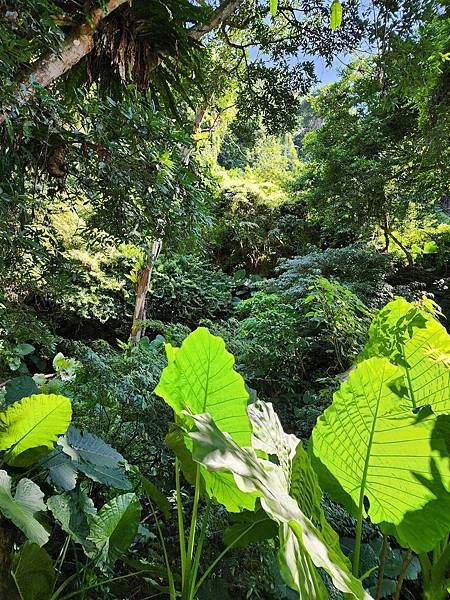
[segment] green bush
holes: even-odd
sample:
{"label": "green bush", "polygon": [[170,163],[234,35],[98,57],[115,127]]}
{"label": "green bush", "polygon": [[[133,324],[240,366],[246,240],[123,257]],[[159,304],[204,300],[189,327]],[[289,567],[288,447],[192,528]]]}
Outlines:
{"label": "green bush", "polygon": [[280,261],[276,269],[277,277],[269,281],[269,289],[278,292],[283,292],[296,306],[300,306],[308,294],[308,290],[315,277],[321,276],[327,279],[331,277],[349,288],[363,299],[373,304],[381,304],[388,299],[391,288],[387,283],[388,276],[394,274],[394,263],[392,257],[377,252],[370,246],[364,243],[358,243],[342,248],[329,248],[324,251],[310,245],[308,253]]}
{"label": "green bush", "polygon": [[232,279],[220,270],[215,268],[206,260],[193,255],[175,255],[171,257],[160,257],[153,272],[151,287],[148,299],[148,305],[147,314],[148,318],[173,323],[180,323],[194,327],[203,319],[219,320],[230,316],[233,308],[232,297]]}
{"label": "green bush", "polygon": [[22,304],[10,301],[0,294],[0,372],[5,378],[15,371],[23,374],[28,372],[29,368],[41,371],[45,369],[50,358],[54,353],[56,339],[48,327],[38,319],[34,310]]}
{"label": "green bush", "polygon": [[80,342],[66,341],[62,346],[67,353],[77,359],[80,363],[76,378],[64,385],[64,393],[69,393],[73,399],[76,426],[85,427],[102,437],[106,441],[113,444],[121,452],[125,454],[130,462],[140,466],[144,472],[157,475],[161,478],[167,477],[167,466],[168,456],[164,441],[170,419],[169,409],[152,393],[166,363],[163,346],[164,341],[161,337],[150,343],[145,337],[138,346],[124,351],[118,351],[106,342],[99,340],[89,346]]}
{"label": "green bush", "polygon": [[303,386],[309,361],[307,355],[310,341],[304,337],[304,324],[299,312],[280,295],[258,292],[252,297],[237,304],[235,313],[237,318],[229,321],[228,330],[225,335],[236,357],[238,371],[243,373],[249,385],[256,387],[262,396],[281,397],[294,392]]}

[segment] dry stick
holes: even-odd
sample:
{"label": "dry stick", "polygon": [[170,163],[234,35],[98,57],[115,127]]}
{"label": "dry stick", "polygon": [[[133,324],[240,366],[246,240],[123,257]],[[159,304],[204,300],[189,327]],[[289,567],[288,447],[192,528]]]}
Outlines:
{"label": "dry stick", "polygon": [[393,600],[399,600],[400,596],[401,589],[405,578],[408,566],[412,558],[412,551],[408,550],[405,554],[401,567],[401,571],[400,572]]}
{"label": "dry stick", "polygon": [[381,596],[383,580],[384,576],[385,565],[385,561],[388,547],[388,540],[387,535],[383,535],[383,542],[381,551],[380,556],[380,560],[378,574],[376,592],[375,596],[375,600],[380,600]]}

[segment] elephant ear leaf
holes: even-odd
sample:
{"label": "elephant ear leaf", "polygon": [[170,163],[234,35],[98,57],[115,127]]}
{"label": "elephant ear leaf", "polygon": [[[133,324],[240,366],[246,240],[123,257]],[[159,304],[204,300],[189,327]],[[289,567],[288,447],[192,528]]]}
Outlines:
{"label": "elephant ear leaf", "polygon": [[44,495],[38,486],[33,482],[26,478],[21,479],[16,486],[14,497],[12,494],[11,485],[11,478],[6,471],[0,469],[0,512],[9,519],[26,535],[28,539],[40,546],[44,545],[49,539],[49,534],[37,518],[38,513],[47,509],[43,499]]}
{"label": "elephant ear leaf", "polygon": [[436,415],[450,413],[450,370],[447,358],[450,354],[450,337],[445,328],[430,314],[399,297],[385,306],[376,316],[369,330],[369,340],[365,349],[365,357],[383,356],[389,359],[392,363],[405,369],[405,381],[411,403],[415,407],[429,405]]}
{"label": "elephant ear leaf", "polygon": [[28,466],[36,460],[37,455],[47,454],[53,447],[59,435],[66,431],[71,420],[71,402],[66,396],[40,394],[27,397],[9,406],[5,412],[0,413],[0,450],[6,450],[6,463],[16,466]]}
{"label": "elephant ear leaf", "polygon": [[141,508],[138,499],[134,493],[128,493],[116,497],[106,503],[92,519],[90,529],[88,540],[94,544],[97,550],[94,554],[99,558],[101,562],[107,563],[112,565],[128,550],[137,534],[140,517]]}
{"label": "elephant ear leaf", "polygon": [[[327,596],[324,587],[317,578],[317,569],[323,568],[332,579],[335,586],[352,597],[365,600],[371,597],[364,592],[360,581],[349,572],[347,563],[342,561],[341,556],[329,545],[320,531],[302,511],[297,502],[289,493],[289,474],[284,472],[282,466],[257,456],[254,449],[241,447],[226,433],[219,430],[209,414],[194,415],[197,430],[189,434],[193,440],[193,458],[213,472],[227,471],[233,476],[236,484],[243,493],[254,494],[260,498],[262,508],[267,516],[279,526],[280,530],[295,538],[295,543],[285,547],[290,551],[281,558],[292,569],[303,569],[299,575],[295,571],[293,576],[285,579],[287,584],[298,590],[303,583],[302,574],[307,574],[309,584],[306,592],[300,598],[318,600]],[[278,436],[278,423],[272,433]],[[292,556],[291,549],[299,551],[297,555]],[[262,440],[262,428],[257,435]],[[272,435],[266,443],[271,444]],[[281,452],[291,452],[285,448]]]}
{"label": "elephant ear leaf", "polygon": [[[258,401],[248,407],[248,412],[253,428],[252,447],[263,451],[270,456],[275,456],[281,468],[280,473],[284,478],[286,487],[291,497],[295,499],[301,512],[310,520],[320,533],[323,539],[333,551],[341,564],[350,569],[350,563],[341,550],[338,535],[327,522],[321,505],[322,493],[317,476],[313,469],[308,456],[301,443],[295,435],[285,433],[272,404]],[[325,586],[311,561],[308,562],[308,557],[300,537],[301,529],[296,531],[295,521],[280,524],[280,548],[278,554],[278,560],[283,578],[290,587],[298,592],[301,598],[328,597]]]}
{"label": "elephant ear leaf", "polygon": [[[246,408],[249,396],[243,378],[233,369],[234,357],[226,351],[224,341],[219,337],[213,335],[205,328],[198,328],[185,339],[180,348],[175,351],[171,346],[168,355],[168,365],[163,372],[155,393],[162,397],[173,409],[186,433],[193,428],[192,415],[206,412],[210,414],[221,431],[227,432],[237,444],[248,447],[251,442],[251,427]],[[211,473],[200,465],[201,474],[208,495],[224,505],[229,512],[238,512],[243,509],[253,510],[256,497],[250,494],[243,494],[236,486],[232,475],[225,473]],[[192,452],[192,440],[186,436],[186,447]]]}
{"label": "elephant ear leaf", "polygon": [[56,577],[56,571],[51,558],[45,550],[33,542],[27,541],[20,549],[15,558],[12,572],[13,578],[21,598],[25,598],[28,600],[40,600],[51,597]]}
{"label": "elephant ear leaf", "polygon": [[[450,495],[447,490],[450,483],[450,476],[442,458],[446,454],[445,441],[436,427],[436,417],[430,412],[428,417],[414,414],[397,391],[401,388],[402,368],[392,365],[387,359],[376,357],[360,363],[334,395],[333,403],[318,420],[312,434],[311,453],[322,485],[335,500],[343,502],[355,517],[366,514],[365,506],[368,502],[368,514],[374,523],[388,523],[393,528],[403,525],[403,539],[415,550],[415,525],[410,521],[409,528],[405,526],[405,516],[425,508],[446,513],[445,523],[438,519],[447,530],[450,524]],[[422,539],[427,535],[424,530]]]}

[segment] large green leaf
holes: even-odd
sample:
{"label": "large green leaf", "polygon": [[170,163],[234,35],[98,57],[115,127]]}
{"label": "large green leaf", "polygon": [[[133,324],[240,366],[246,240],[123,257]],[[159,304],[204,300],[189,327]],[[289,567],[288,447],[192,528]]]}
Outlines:
{"label": "large green leaf", "polygon": [[11,486],[12,480],[6,471],[0,469],[0,512],[14,523],[26,535],[28,539],[34,542],[40,546],[44,545],[49,539],[49,534],[37,518],[38,513],[47,510],[44,500],[44,494],[34,482],[26,478],[21,479],[17,484],[14,496],[12,495]]}
{"label": "large green leaf", "polygon": [[38,388],[33,378],[28,375],[24,375],[12,378],[5,387],[5,403],[9,405],[25,397],[33,395],[38,393]]}
{"label": "large green leaf", "polygon": [[132,486],[126,475],[124,465],[126,461],[122,455],[98,437],[86,431],[82,432],[71,425],[65,435],[58,438],[58,445],[51,454],[42,461],[42,465],[49,470],[49,478],[56,486],[68,491],[75,487],[78,470],[93,480],[121,490],[130,490]]}
{"label": "large green leaf", "polygon": [[74,541],[82,545],[86,545],[89,532],[89,522],[87,516],[80,505],[80,498],[74,493],[67,493],[51,496],[47,501],[47,506],[62,529],[72,537]]}
{"label": "large green leaf", "polygon": [[[248,407],[248,413],[253,427],[252,447],[276,457],[285,481],[286,488],[297,503],[301,511],[318,529],[329,547],[333,550],[340,563],[350,569],[350,563],[341,550],[338,536],[327,522],[321,505],[322,495],[317,476],[312,467],[308,456],[297,437],[284,431],[272,404],[258,401]],[[328,597],[325,586],[310,560],[299,535],[295,531],[295,521],[289,524],[283,523],[280,527],[280,549],[278,553],[278,560],[283,578],[290,587],[298,592],[301,599]]]}
{"label": "large green leaf", "polygon": [[277,535],[278,527],[276,523],[270,519],[262,509],[253,512],[247,511],[233,515],[230,515],[231,525],[224,530],[223,536],[223,540],[226,545],[232,544],[236,547],[244,547],[252,543],[273,538]]}
{"label": "large green leaf", "polygon": [[58,488],[67,491],[74,489],[76,485],[78,474],[77,466],[75,462],[71,460],[58,444],[49,454],[41,459],[40,465],[48,471],[48,481]]}
{"label": "large green leaf", "polygon": [[145,493],[150,502],[153,502],[162,512],[166,519],[168,519],[170,515],[172,506],[171,504],[164,494],[147,478],[140,473],[136,466],[133,470],[140,480]]}
{"label": "large green leaf", "polygon": [[[369,595],[365,593],[359,580],[352,576],[348,569],[347,563],[342,561],[341,554],[336,552],[334,548],[329,546],[320,531],[302,511],[297,502],[289,493],[289,478],[282,466],[258,457],[254,449],[241,447],[232,439],[230,435],[219,430],[209,414],[194,415],[197,431],[189,433],[193,440],[193,458],[212,471],[228,471],[232,473],[236,484],[242,492],[258,495],[264,512],[284,530],[288,527],[296,538],[296,548],[300,548],[307,560],[305,568],[311,579],[317,576],[315,568],[323,568],[331,577],[335,586],[355,598],[368,599]],[[323,586],[318,582],[309,589],[310,595],[301,597],[310,600],[317,600],[324,597]],[[304,565],[303,561],[292,560],[289,564],[294,571],[293,576],[286,583],[291,584],[298,576],[295,570]],[[286,456],[290,451],[286,448],[281,451]],[[261,429],[257,435],[261,440]],[[272,442],[264,442],[268,445]]]}
{"label": "large green leaf", "polygon": [[52,560],[46,551],[38,545],[32,542],[28,541],[21,547],[15,558],[12,573],[14,581],[22,599],[31,600],[47,600],[51,597],[53,589],[53,585],[56,578],[56,572]]}
{"label": "large green leaf", "polygon": [[71,403],[67,397],[59,395],[47,395],[41,394],[27,397],[9,406],[5,412],[0,413],[0,450],[8,450],[6,456],[8,464],[13,464],[17,466],[26,466],[33,463],[36,459],[36,455],[29,451],[40,448],[44,454],[52,449],[58,435],[66,431],[71,420]]}
{"label": "large green leaf", "polygon": [[114,498],[103,506],[93,518],[91,524],[89,537],[88,539],[93,542],[97,550],[97,554],[102,561],[113,564],[128,550],[136,536],[140,519],[141,507],[135,494],[131,493],[127,493]]}
{"label": "large green leaf", "polygon": [[[178,419],[188,432],[192,427],[192,415],[207,412],[211,414],[220,430],[226,432],[240,445],[250,445],[251,437],[251,427],[246,410],[249,396],[242,377],[233,369],[234,357],[226,351],[224,341],[220,338],[211,334],[206,328],[198,328],[186,338],[179,349],[174,349],[169,345],[167,350],[169,364],[164,370],[155,392],[163,398],[174,410]],[[237,512],[243,509],[254,509],[255,497],[250,494],[244,494],[237,488],[231,475],[226,473],[211,473],[201,465],[201,472],[208,495],[215,498],[231,512]],[[190,451],[193,443],[186,437],[186,445]]]}
{"label": "large green leaf", "polygon": [[450,354],[450,336],[444,327],[432,316],[400,297],[385,306],[376,316],[369,330],[369,339],[365,351],[365,357],[384,356],[393,363],[404,368],[410,400],[415,407],[430,405],[435,414],[450,414],[450,370],[446,362],[446,356]]}
{"label": "large green leaf", "polygon": [[[319,419],[313,431],[311,449],[322,484],[336,500],[343,502],[355,517],[361,509],[365,515],[365,499],[369,505],[368,514],[374,523],[388,523],[392,527],[402,526],[403,532],[402,539],[416,550],[417,530],[414,522],[405,520],[407,516],[426,508],[429,519],[434,517],[443,529],[441,537],[450,526],[450,495],[446,490],[450,483],[450,474],[442,458],[447,452],[445,440],[436,426],[436,418],[432,413],[415,415],[409,407],[409,400],[398,395],[402,389],[404,371],[384,358],[375,357],[360,363],[334,395],[333,403]],[[435,534],[426,530],[421,533],[422,544],[430,544]]]}

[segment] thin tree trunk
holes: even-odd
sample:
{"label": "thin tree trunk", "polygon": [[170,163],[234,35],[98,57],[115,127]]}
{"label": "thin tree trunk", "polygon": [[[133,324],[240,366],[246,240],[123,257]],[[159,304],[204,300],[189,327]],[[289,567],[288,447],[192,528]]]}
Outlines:
{"label": "thin tree trunk", "polygon": [[400,248],[404,253],[407,259],[408,265],[409,267],[413,267],[414,261],[413,262],[413,257],[411,253],[389,229],[388,233],[390,237]]}
{"label": "thin tree trunk", "polygon": [[[57,79],[72,68],[83,58],[92,51],[94,44],[94,34],[100,22],[106,17],[122,5],[133,0],[109,0],[105,10],[98,8],[91,12],[88,19],[74,30],[67,38],[59,52],[46,55],[35,62],[26,79],[16,84],[15,102],[19,105],[24,105],[35,92],[34,84],[47,88]],[[192,38],[199,40],[214,29],[218,27],[242,4],[244,0],[224,0],[212,14],[209,22],[192,28],[188,33]],[[0,116],[1,125],[10,114],[12,107],[4,107]]]}
{"label": "thin tree trunk", "polygon": [[383,249],[382,248],[382,252],[388,252],[389,250],[390,241],[389,234],[389,227],[388,222],[387,215],[384,215],[384,221],[382,226],[380,227],[382,228],[385,240],[385,245]]}
{"label": "thin tree trunk", "polygon": [[156,260],[161,250],[162,240],[155,240],[153,242],[151,251],[148,253],[146,262],[142,270],[140,271],[136,285],[136,293],[135,306],[133,318],[133,322],[130,336],[130,340],[135,344],[139,341],[145,330],[145,326],[144,322],[146,318],[146,302],[153,269]]}

